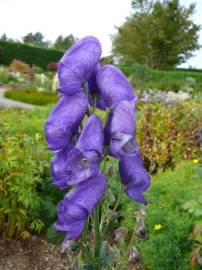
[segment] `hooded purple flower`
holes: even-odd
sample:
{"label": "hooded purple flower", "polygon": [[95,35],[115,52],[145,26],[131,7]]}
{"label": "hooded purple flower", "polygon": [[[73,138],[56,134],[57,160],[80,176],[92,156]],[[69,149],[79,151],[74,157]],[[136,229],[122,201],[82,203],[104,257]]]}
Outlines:
{"label": "hooded purple flower", "polygon": [[106,105],[104,100],[100,92],[100,90],[97,83],[97,76],[98,72],[101,68],[99,64],[98,64],[94,70],[91,74],[91,75],[88,81],[88,94],[89,104],[90,102],[91,106],[94,106],[94,101],[96,98],[96,107],[100,109],[105,111],[106,109]]}
{"label": "hooded purple flower", "polygon": [[80,136],[75,148],[70,151],[67,156],[67,164],[66,169],[68,176],[67,183],[71,185],[77,184],[80,182],[84,181],[88,178],[99,174],[99,170],[100,160],[102,155],[104,136],[103,134],[102,123],[98,116],[92,114],[88,119],[84,126],[83,130]]}
{"label": "hooded purple flower", "polygon": [[134,200],[140,203],[147,204],[147,203],[142,193],[146,191],[148,188],[150,184],[150,178],[142,163],[141,155],[138,149],[136,147],[136,153],[130,156],[126,156],[126,155],[121,156],[119,163],[119,170],[122,183],[126,186],[125,193]]}
{"label": "hooded purple flower", "polygon": [[87,99],[82,92],[74,95],[66,96],[67,95],[62,95],[59,100],[55,107],[54,107],[45,124],[45,134],[47,143],[49,149],[55,151],[64,148],[70,144],[73,136],[75,135],[78,130],[80,124],[87,111],[88,107]]}
{"label": "hooded purple flower", "polygon": [[119,69],[114,66],[110,65],[107,65],[103,67],[98,71],[97,80],[98,86],[107,106],[112,109],[120,102],[124,100],[132,101],[134,102],[134,104],[137,99],[137,98],[134,93],[132,87],[125,76],[124,75]]}
{"label": "hooded purple flower", "polygon": [[82,90],[82,86],[85,80],[88,80],[93,70],[94,70],[100,59],[101,53],[102,51],[100,43],[96,38],[91,36],[88,36],[81,39],[74,44],[64,55],[60,61],[58,65],[58,74],[60,85],[60,92],[66,94],[73,94],[77,92]]}
{"label": "hooded purple flower", "polygon": [[77,184],[80,182],[84,181],[90,177],[94,176],[99,174],[99,165],[102,154],[103,142],[103,135],[102,122],[97,115],[90,116],[85,124],[81,134],[75,147],[71,145],[66,149],[59,152],[55,154],[55,158],[52,160],[51,165],[52,175],[54,179],[54,184],[61,188],[65,188],[71,185]]}
{"label": "hooded purple flower", "polygon": [[90,215],[91,215],[93,210],[100,201],[105,193],[106,187],[106,180],[104,175],[98,175],[98,176],[90,178],[85,181],[78,184],[75,189],[74,189],[66,195],[63,201],[59,204],[58,209],[58,220],[56,224],[54,224],[55,229],[59,231],[67,232],[64,242],[77,238],[81,234],[83,230],[84,225]]}

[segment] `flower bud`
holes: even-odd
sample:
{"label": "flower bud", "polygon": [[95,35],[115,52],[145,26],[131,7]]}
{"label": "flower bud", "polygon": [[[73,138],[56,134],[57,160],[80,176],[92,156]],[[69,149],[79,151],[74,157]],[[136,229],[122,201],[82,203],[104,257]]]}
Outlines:
{"label": "flower bud", "polygon": [[128,233],[128,229],[124,227],[119,227],[121,228],[116,229],[114,233],[114,240],[117,242],[123,238],[125,238],[125,237]]}
{"label": "flower bud", "polygon": [[114,172],[114,170],[113,165],[110,165],[107,172],[107,176],[110,178],[113,176]]}
{"label": "flower bud", "polygon": [[60,251],[61,255],[65,255],[67,252],[68,251],[70,250],[71,241],[66,241],[68,242],[63,242],[61,246],[61,250]]}
{"label": "flower bud", "polygon": [[139,252],[135,246],[132,246],[130,251],[129,258],[128,257],[129,262],[136,263],[140,261],[141,257]]}
{"label": "flower bud", "polygon": [[143,239],[142,240],[147,238],[147,231],[144,221],[145,220],[141,218],[139,219],[138,220],[137,226],[136,229],[136,234],[139,239]]}
{"label": "flower bud", "polygon": [[134,211],[133,214],[138,217],[141,218],[145,218],[147,215],[146,211],[143,209],[138,209]]}
{"label": "flower bud", "polygon": [[73,252],[77,251],[79,247],[79,243],[74,241],[70,244],[70,245],[69,249]]}

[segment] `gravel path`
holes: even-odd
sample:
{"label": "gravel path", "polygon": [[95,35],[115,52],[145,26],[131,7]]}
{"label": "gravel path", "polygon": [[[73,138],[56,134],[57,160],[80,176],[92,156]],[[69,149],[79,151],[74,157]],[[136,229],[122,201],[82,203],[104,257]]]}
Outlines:
{"label": "gravel path", "polygon": [[34,107],[30,104],[25,103],[21,102],[8,99],[4,97],[4,93],[6,90],[5,88],[1,87],[0,88],[0,107],[11,108],[16,108],[31,109]]}

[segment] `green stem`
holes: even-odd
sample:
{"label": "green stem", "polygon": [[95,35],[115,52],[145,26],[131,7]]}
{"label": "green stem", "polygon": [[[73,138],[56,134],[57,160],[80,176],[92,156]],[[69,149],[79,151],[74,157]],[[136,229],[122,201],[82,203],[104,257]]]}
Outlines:
{"label": "green stem", "polygon": [[100,260],[100,237],[99,220],[99,204],[94,210],[94,255],[96,263],[96,270],[100,270],[101,269]]}
{"label": "green stem", "polygon": [[83,240],[85,244],[87,240],[88,229],[89,225],[89,219],[88,219],[85,225],[83,235]]}
{"label": "green stem", "polygon": [[116,211],[118,207],[120,202],[123,189],[121,182],[120,180],[119,183],[120,183],[118,196],[114,207],[113,210],[113,212],[117,212]]}

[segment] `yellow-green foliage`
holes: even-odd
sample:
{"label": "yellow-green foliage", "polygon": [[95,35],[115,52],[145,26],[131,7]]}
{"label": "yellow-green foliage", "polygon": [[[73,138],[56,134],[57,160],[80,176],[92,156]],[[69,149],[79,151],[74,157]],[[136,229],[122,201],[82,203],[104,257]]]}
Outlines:
{"label": "yellow-green foliage", "polygon": [[39,232],[43,228],[43,224],[40,219],[38,213],[40,206],[40,198],[37,189],[42,180],[42,174],[44,167],[49,166],[48,161],[48,154],[45,150],[45,146],[42,133],[44,120],[47,114],[45,111],[2,110],[0,112],[0,232],[10,237],[14,236],[26,238],[31,231]]}
{"label": "yellow-green foliage", "polygon": [[202,125],[202,107],[198,104],[190,101],[185,103],[174,104],[167,106],[160,104],[152,104],[144,105],[141,109],[140,117],[138,121],[138,139],[140,147],[146,167],[152,172],[156,172],[158,170],[163,170],[168,167],[173,166],[183,159],[190,159],[199,155],[199,145],[198,138],[199,130]]}

